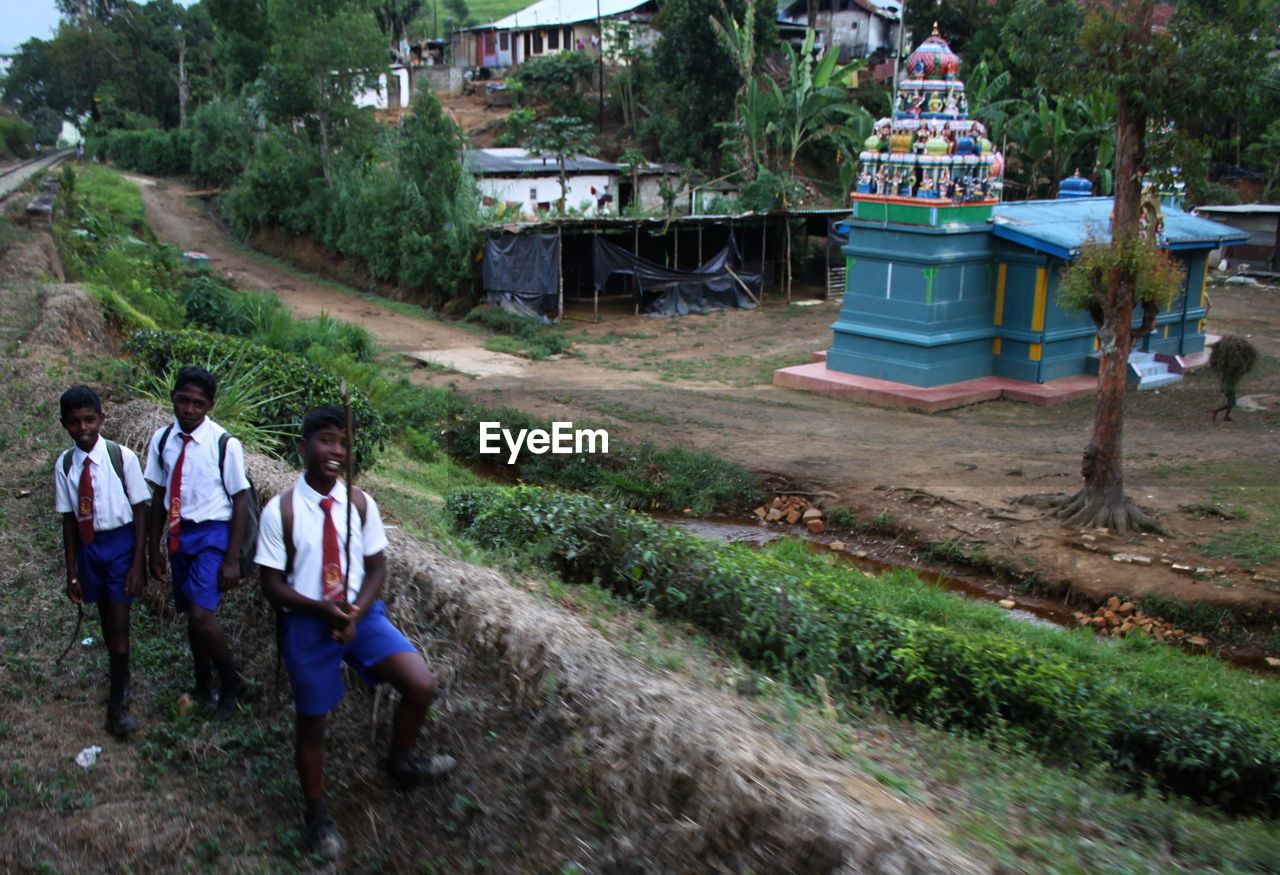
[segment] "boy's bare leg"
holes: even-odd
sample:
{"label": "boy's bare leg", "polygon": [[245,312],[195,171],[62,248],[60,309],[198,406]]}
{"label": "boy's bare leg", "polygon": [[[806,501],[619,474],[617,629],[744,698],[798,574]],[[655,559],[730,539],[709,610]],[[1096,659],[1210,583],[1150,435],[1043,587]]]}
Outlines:
{"label": "boy's bare leg", "polygon": [[386,658],[372,667],[371,674],[389,683],[402,695],[394,717],[391,755],[407,754],[414,746],[435,694],[436,680],[426,663],[418,653],[405,651]]}
{"label": "boy's bare leg", "polygon": [[326,715],[310,716],[297,714],[295,721],[295,763],[304,799],[308,846],[314,852],[329,860],[337,860],[345,851],[345,843],[337,829],[323,797],[323,767],[326,719]]}
{"label": "boy's bare leg", "polygon": [[221,688],[219,703],[220,716],[231,716],[245,685],[232,660],[225,636],[214,612],[193,604],[188,607],[189,633],[198,682],[203,668],[207,677],[209,664],[217,668],[220,676]]}

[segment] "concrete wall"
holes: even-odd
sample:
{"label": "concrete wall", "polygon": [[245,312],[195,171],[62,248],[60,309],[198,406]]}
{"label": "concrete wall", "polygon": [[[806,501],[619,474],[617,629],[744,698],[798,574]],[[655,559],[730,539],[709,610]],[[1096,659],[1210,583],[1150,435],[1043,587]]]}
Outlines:
{"label": "concrete wall", "polygon": [[[554,159],[549,159],[550,174],[543,176],[515,177],[476,177],[477,186],[482,196],[491,199],[499,204],[518,203],[522,212],[532,215],[537,212],[539,203],[547,204],[552,209],[561,195],[559,179],[554,170]],[[616,203],[616,182],[610,176],[603,174],[569,175],[565,208],[578,210],[586,200],[590,202],[586,215],[597,215],[597,199],[602,193],[614,194]],[[613,211],[611,204],[609,209],[600,213]]]}

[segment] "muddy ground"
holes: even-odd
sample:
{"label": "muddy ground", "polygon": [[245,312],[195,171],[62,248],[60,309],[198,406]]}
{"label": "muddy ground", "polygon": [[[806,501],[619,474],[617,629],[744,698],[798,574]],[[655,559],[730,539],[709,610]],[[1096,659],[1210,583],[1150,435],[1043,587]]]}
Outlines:
{"label": "muddy ground", "polygon": [[[668,320],[634,316],[626,302],[606,302],[594,323],[590,300],[569,307],[566,328],[576,343],[566,359],[518,364],[512,373],[478,377],[424,370],[416,378],[560,420],[605,423],[613,436],[706,449],[770,476],[782,488],[807,493],[817,504],[852,506],[867,520],[882,514],[908,543],[947,542],[1082,604],[1149,593],[1230,608],[1256,622],[1269,625],[1280,612],[1280,568],[1228,550],[1204,547],[1269,521],[1268,511],[1280,512],[1276,406],[1280,401],[1280,288],[1232,284],[1213,287],[1209,332],[1247,335],[1268,358],[1241,387],[1242,404],[1232,423],[1211,424],[1209,410],[1222,400],[1212,376],[1202,370],[1165,389],[1130,395],[1126,424],[1128,494],[1161,517],[1169,535],[1118,536],[1069,528],[1014,500],[1029,493],[1070,492],[1079,488],[1079,455],[1089,439],[1093,406],[1091,398],[1047,409],[1001,400],[934,415],[841,401],[775,387],[768,382],[773,369],[803,362],[828,345],[840,302],[814,298],[797,307],[767,295],[763,308]],[[412,319],[369,297],[352,296],[329,282],[271,263],[226,238],[182,184],[165,182],[143,186],[149,220],[159,239],[209,254],[212,269],[246,289],[272,289],[300,316],[321,313],[360,323],[393,352],[475,349],[485,340],[470,328],[429,318]],[[260,241],[310,268],[340,270],[315,249],[277,239]],[[1149,558],[1151,566],[1117,562],[1116,552]],[[1252,507],[1250,520],[1228,519],[1244,506]],[[1202,571],[1175,574],[1173,563]]]}

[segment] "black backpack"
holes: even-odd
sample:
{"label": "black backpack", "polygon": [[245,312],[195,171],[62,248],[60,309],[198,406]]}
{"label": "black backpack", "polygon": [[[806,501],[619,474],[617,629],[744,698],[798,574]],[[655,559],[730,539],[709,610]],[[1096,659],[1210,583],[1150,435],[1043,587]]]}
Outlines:
{"label": "black backpack", "polygon": [[[239,558],[241,578],[247,578],[253,575],[256,570],[255,555],[262,507],[259,493],[252,479],[246,469],[246,479],[249,485],[246,503],[245,523]],[[231,435],[225,431],[219,436],[218,447],[218,468],[224,491],[231,500],[231,495],[225,483],[225,465],[226,449]],[[163,450],[173,428],[172,422],[163,432],[158,443],[157,454],[163,466]]]}

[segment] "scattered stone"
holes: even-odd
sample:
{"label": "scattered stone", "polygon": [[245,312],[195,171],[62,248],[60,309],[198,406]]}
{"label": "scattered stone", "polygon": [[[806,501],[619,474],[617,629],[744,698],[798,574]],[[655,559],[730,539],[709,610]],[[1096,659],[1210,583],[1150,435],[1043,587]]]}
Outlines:
{"label": "scattered stone", "polygon": [[757,507],[754,512],[754,515],[761,519],[765,519],[769,511],[763,506]]}
{"label": "scattered stone", "polygon": [[1170,570],[1176,573],[1188,575],[1192,575],[1196,571],[1190,566],[1174,562],[1170,567]]}
{"label": "scattered stone", "polygon": [[1210,641],[1202,636],[1193,636],[1185,640],[1187,644],[1195,647],[1202,648],[1208,647]]}
{"label": "scattered stone", "polygon": [[1016,607],[1016,601],[1009,599],[1003,599],[999,600],[997,604],[1003,609],[1010,610]]}
{"label": "scattered stone", "polygon": [[769,521],[777,521],[783,517],[783,512],[777,508],[772,508],[767,511],[766,519]]}
{"label": "scattered stone", "polygon": [[802,513],[802,519],[807,522],[814,519],[821,519],[823,516],[823,512],[817,508],[811,507]]}
{"label": "scattered stone", "polygon": [[190,693],[184,693],[178,697],[176,704],[176,709],[180,715],[185,715],[190,712],[195,705],[195,701]]}
{"label": "scattered stone", "polygon": [[1280,668],[1280,658],[1270,657],[1265,657],[1265,661],[1267,665],[1273,668]]}
{"label": "scattered stone", "polygon": [[854,553],[855,558],[863,559],[868,557],[869,553],[865,550],[859,550]]}
{"label": "scattered stone", "polygon": [[1122,604],[1118,596],[1112,596],[1107,600],[1106,605],[1107,610],[1111,611],[1115,611],[1119,609]]}
{"label": "scattered stone", "polygon": [[825,522],[820,518],[815,518],[808,520],[807,525],[810,532],[814,534],[819,534],[825,531]]}
{"label": "scattered stone", "polygon": [[1123,553],[1117,553],[1112,555],[1113,561],[1148,566],[1152,565],[1152,557],[1135,554]]}
{"label": "scattered stone", "polygon": [[842,541],[837,541],[832,541],[830,545],[829,545],[832,550],[845,550],[846,544]]}
{"label": "scattered stone", "polygon": [[1085,533],[1080,536],[1082,541],[1093,542],[1097,540],[1095,536]]}
{"label": "scattered stone", "polygon": [[1116,610],[1119,615],[1127,617],[1135,612],[1136,608],[1135,604],[1131,602],[1123,602]]}
{"label": "scattered stone", "polygon": [[793,525],[799,521],[802,515],[800,511],[793,509],[786,513],[785,518],[787,524]]}

